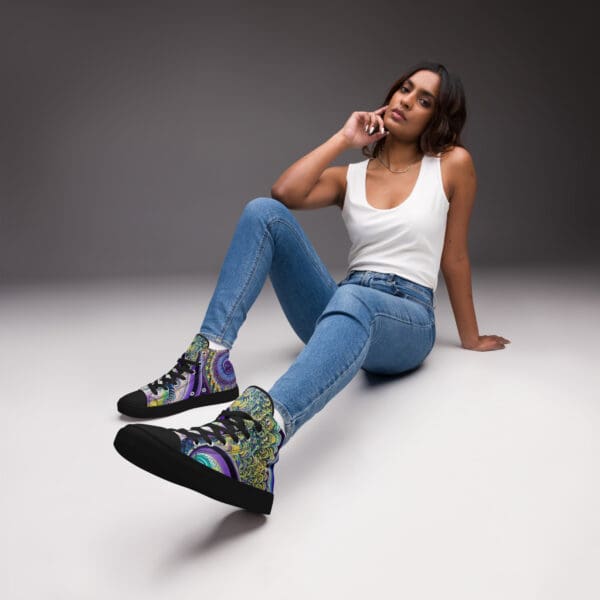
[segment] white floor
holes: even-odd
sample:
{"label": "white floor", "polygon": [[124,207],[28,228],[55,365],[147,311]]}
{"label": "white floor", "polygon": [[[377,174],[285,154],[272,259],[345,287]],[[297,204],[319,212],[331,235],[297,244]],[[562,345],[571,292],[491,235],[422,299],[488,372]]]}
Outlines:
{"label": "white floor", "polygon": [[[124,460],[111,445],[118,429],[130,421],[116,412],[117,397],[161,375],[172,366],[199,327],[216,279],[173,278],[5,288],[1,289],[0,335],[4,416],[0,439],[2,460],[0,598],[9,599],[249,598],[375,598],[382,595],[413,600],[511,600],[598,599],[600,590],[597,568],[600,561],[600,413],[599,400],[600,282],[596,271],[570,269],[473,271],[474,296],[480,333],[499,334],[513,341],[503,351],[477,352],[462,350],[441,276],[436,310],[438,339],[422,368],[405,377],[374,380],[362,372],[312,420],[305,424],[280,454],[272,515],[256,515],[218,502],[148,474]],[[231,354],[241,388],[254,384],[268,388],[302,349],[268,285],[251,311]],[[208,422],[223,408],[219,404],[151,422],[159,425],[188,427]]]}

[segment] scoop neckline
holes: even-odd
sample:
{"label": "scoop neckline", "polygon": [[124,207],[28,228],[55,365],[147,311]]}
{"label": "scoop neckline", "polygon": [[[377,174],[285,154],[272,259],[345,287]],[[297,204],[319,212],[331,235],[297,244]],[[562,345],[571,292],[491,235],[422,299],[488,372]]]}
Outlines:
{"label": "scoop neckline", "polygon": [[422,177],[424,162],[428,155],[424,154],[421,160],[418,176],[412,189],[408,196],[399,204],[389,208],[384,208],[384,209],[375,207],[369,203],[366,191],[366,186],[367,168],[370,160],[373,160],[368,157],[365,161],[363,181],[363,197],[365,202],[368,207],[375,211],[382,212],[387,212],[396,210],[403,206],[413,197]]}

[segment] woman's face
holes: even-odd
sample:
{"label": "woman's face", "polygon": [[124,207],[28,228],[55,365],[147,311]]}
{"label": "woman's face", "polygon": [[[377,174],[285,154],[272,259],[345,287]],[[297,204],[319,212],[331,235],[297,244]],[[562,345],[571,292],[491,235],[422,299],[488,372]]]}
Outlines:
{"label": "woman's face", "polygon": [[[415,139],[423,132],[433,115],[440,85],[440,75],[428,70],[422,70],[414,73],[396,90],[391,99],[384,115],[384,126],[389,130],[390,134],[405,139]],[[392,116],[392,111],[401,111],[407,120],[397,119]]]}

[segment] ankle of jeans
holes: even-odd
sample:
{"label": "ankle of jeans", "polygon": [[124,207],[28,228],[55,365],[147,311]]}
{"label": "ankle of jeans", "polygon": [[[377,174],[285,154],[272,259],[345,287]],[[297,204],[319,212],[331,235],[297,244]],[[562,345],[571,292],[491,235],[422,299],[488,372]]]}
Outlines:
{"label": "ankle of jeans", "polygon": [[213,334],[204,332],[205,331],[200,330],[200,334],[202,335],[208,340],[221,345],[225,346],[227,350],[231,350],[233,343],[230,341],[225,339],[218,336],[214,336]]}

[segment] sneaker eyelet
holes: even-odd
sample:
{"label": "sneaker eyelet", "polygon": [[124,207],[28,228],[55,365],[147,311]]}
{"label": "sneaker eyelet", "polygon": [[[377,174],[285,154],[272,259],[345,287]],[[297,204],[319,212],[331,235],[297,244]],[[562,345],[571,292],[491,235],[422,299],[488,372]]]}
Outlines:
{"label": "sneaker eyelet", "polygon": [[207,391],[206,388],[202,388],[202,392],[206,392]]}
{"label": "sneaker eyelet", "polygon": [[191,391],[190,395],[193,396],[195,396],[195,392],[193,391]]}

